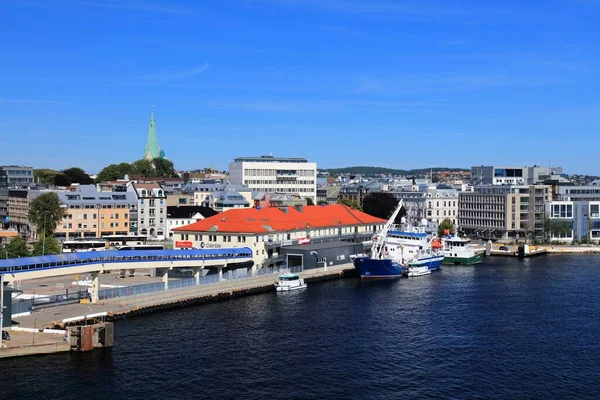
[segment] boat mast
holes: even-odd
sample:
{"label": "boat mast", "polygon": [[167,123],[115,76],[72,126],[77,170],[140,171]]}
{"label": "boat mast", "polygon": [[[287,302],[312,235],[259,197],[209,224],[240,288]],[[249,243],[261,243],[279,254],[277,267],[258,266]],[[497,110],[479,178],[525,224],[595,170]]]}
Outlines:
{"label": "boat mast", "polygon": [[376,259],[380,259],[384,245],[387,234],[393,224],[394,224],[395,220],[401,209],[403,204],[403,198],[399,202],[397,207],[392,215],[388,221],[387,221],[382,230],[379,234],[375,245],[373,248],[372,258]]}

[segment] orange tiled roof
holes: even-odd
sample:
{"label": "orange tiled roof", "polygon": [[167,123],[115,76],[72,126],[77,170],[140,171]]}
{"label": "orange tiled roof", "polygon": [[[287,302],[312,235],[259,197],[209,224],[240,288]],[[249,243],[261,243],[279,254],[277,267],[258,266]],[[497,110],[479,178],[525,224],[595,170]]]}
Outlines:
{"label": "orange tiled roof", "polygon": [[322,206],[318,205],[314,206],[306,206],[300,211],[293,207],[288,207],[287,213],[279,208],[254,208],[232,209],[189,225],[173,229],[173,231],[194,232],[204,232],[211,231],[233,233],[262,233],[291,231],[297,229],[306,229],[307,225],[311,228],[323,228],[354,225],[385,223],[385,220],[375,217],[340,204]]}

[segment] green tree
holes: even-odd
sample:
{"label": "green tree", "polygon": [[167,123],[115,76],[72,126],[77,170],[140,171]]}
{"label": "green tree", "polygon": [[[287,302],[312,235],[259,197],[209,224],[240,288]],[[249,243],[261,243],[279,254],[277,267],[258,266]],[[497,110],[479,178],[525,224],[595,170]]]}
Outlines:
{"label": "green tree", "polygon": [[357,201],[353,201],[346,198],[342,198],[338,203],[349,207],[358,210],[362,210],[361,206],[359,205]]}
{"label": "green tree", "polygon": [[451,234],[455,233],[454,232],[454,226],[452,222],[449,218],[446,218],[439,224],[438,229],[438,237],[441,237],[445,235],[445,231],[447,231]]}
{"label": "green tree", "polygon": [[49,169],[34,169],[33,173],[34,175],[34,182],[44,185],[54,185],[55,177],[59,172],[55,170]]}
{"label": "green tree", "polygon": [[97,175],[96,180],[97,183],[122,179],[127,175],[131,175],[134,169],[133,165],[129,163],[124,162],[119,164],[111,164],[107,166]]}
{"label": "green tree", "polygon": [[37,197],[31,202],[28,217],[30,222],[37,227],[37,231],[40,237],[48,237],[52,236],[58,224],[65,217],[67,213],[65,209],[61,207],[59,199],[56,193],[52,192],[45,193]]}
{"label": "green tree", "polygon": [[10,241],[0,255],[0,258],[11,258],[26,257],[30,255],[25,239],[18,237],[13,237]]}
{"label": "green tree", "polygon": [[163,158],[157,158],[152,161],[154,171],[148,177],[173,178],[177,178],[178,176],[175,170],[173,162],[167,159]]}
{"label": "green tree", "polygon": [[70,186],[72,182],[72,180],[70,177],[63,173],[59,173],[55,175],[54,180],[54,185],[59,186]]}
{"label": "green tree", "polygon": [[313,199],[309,197],[305,197],[306,201],[307,201],[307,205],[311,206],[315,204],[314,203]]}
{"label": "green tree", "polygon": [[155,174],[154,167],[152,161],[144,159],[136,161],[132,163],[132,175],[144,177],[151,177]]}
{"label": "green tree", "polygon": [[61,247],[57,240],[53,236],[49,236],[44,239],[44,237],[40,237],[38,241],[34,243],[33,248],[33,255],[36,256],[54,254],[60,254],[62,251]]}
{"label": "green tree", "polygon": [[72,183],[76,183],[80,184],[85,185],[93,183],[92,179],[83,169],[76,167],[71,167],[60,172],[68,177]]}
{"label": "green tree", "polygon": [[[363,200],[363,211],[368,214],[383,219],[389,219],[398,205],[398,200],[394,194],[386,192],[371,192],[366,195]],[[394,222],[398,224],[400,223],[402,217],[406,216],[406,210],[403,206]]]}

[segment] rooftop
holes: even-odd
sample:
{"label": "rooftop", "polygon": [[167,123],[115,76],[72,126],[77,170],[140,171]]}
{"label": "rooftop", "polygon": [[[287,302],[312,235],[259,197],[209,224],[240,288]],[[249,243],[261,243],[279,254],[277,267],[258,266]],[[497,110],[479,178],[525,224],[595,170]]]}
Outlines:
{"label": "rooftop", "polygon": [[198,232],[205,232],[254,233],[258,234],[263,233],[282,232],[315,228],[322,228],[344,226],[385,223],[385,220],[371,216],[363,212],[355,210],[340,204],[317,206],[269,208],[247,208],[231,209],[220,214],[186,226],[173,229],[173,231]]}
{"label": "rooftop", "polygon": [[234,159],[234,162],[282,162],[303,163],[307,163],[308,161],[307,159],[303,158],[278,157],[276,157],[269,155],[257,157],[239,157]]}
{"label": "rooftop", "polygon": [[205,218],[211,217],[219,213],[211,208],[207,207],[199,206],[167,206],[167,218],[178,219],[182,219],[191,218],[198,213]]}

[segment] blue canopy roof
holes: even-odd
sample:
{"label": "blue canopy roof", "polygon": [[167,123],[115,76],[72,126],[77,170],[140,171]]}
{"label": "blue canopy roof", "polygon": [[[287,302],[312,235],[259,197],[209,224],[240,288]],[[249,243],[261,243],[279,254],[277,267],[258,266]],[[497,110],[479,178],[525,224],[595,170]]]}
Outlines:
{"label": "blue canopy roof", "polygon": [[231,254],[238,255],[252,253],[251,249],[247,247],[241,248],[209,249],[160,250],[119,250],[93,251],[69,253],[31,257],[15,258],[0,260],[0,268],[44,264],[53,264],[61,262],[76,261],[84,261],[92,259],[115,257],[133,257],[156,256],[181,256],[183,253],[189,255],[222,255]]}

